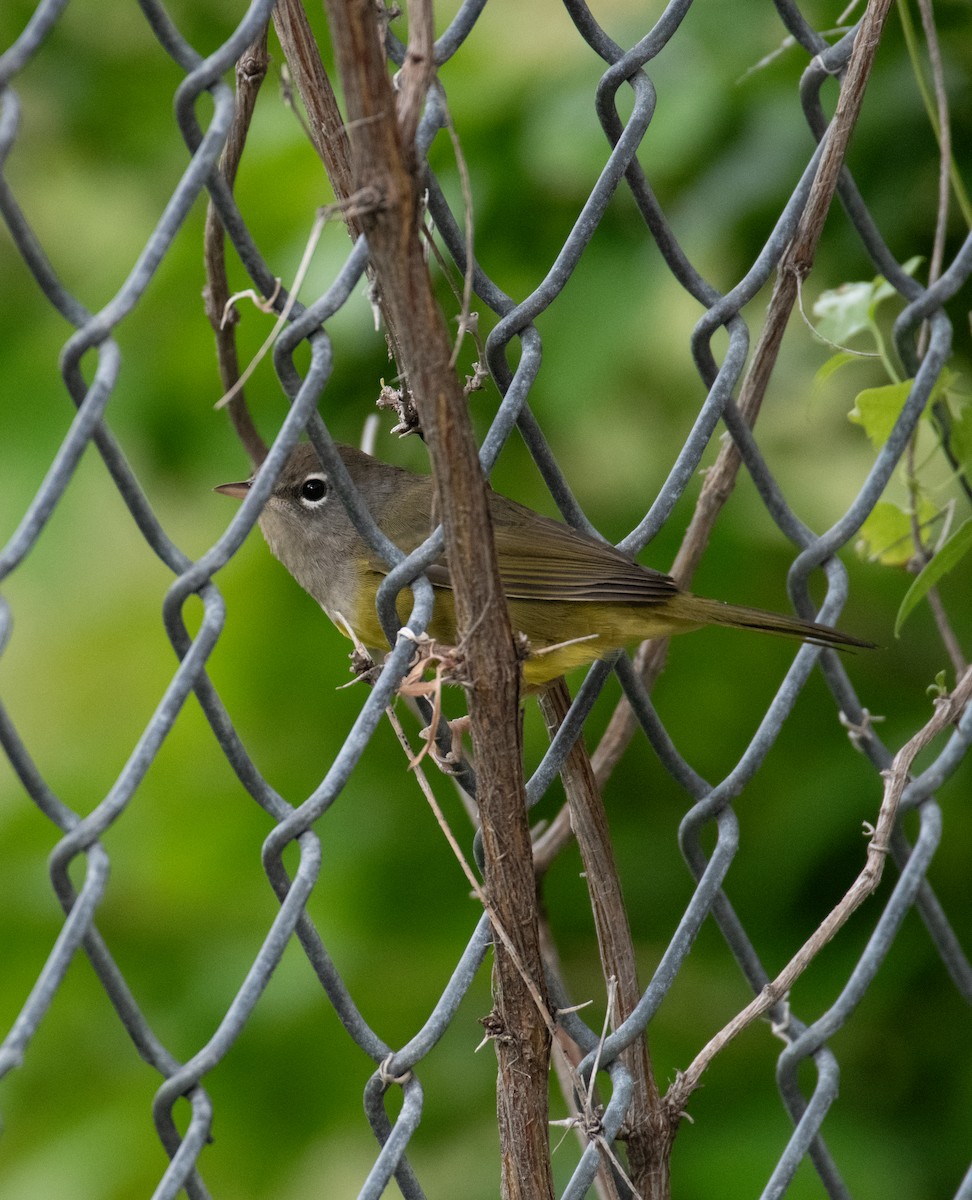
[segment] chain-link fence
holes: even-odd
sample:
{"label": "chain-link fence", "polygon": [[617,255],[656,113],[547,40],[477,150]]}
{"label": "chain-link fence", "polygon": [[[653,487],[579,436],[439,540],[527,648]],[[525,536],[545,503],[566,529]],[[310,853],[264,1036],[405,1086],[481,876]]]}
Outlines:
{"label": "chain-link fence", "polygon": [[[547,696],[548,752],[530,698],[525,713],[546,986],[556,1021],[554,1057],[576,1116],[553,1162],[560,1196],[649,1194],[636,1149],[644,1112],[699,1121],[676,1140],[673,1188],[682,1195],[972,1196],[968,1130],[968,908],[960,891],[970,824],[961,810],[945,843],[938,793],[962,767],[972,734],[961,639],[970,632],[962,592],[925,592],[938,628],[894,642],[887,617],[853,601],[863,563],[834,557],[862,537],[883,562],[904,561],[962,579],[971,436],[951,364],[958,295],[972,273],[972,242],[936,209],[935,180],[906,172],[911,159],[944,162],[940,195],[963,194],[947,139],[950,95],[967,98],[967,12],[943,6],[944,70],[930,4],[920,7],[932,64],[921,155],[905,139],[919,96],[871,119],[901,139],[901,163],[868,162],[862,179],[841,168],[869,73],[884,102],[900,93],[902,56],[873,59],[888,6],[872,3],[861,18],[874,38],[819,12],[819,33],[795,4],[669,5],[648,19],[636,7],[523,9],[494,2],[439,15],[435,82],[417,120],[432,271],[468,327],[470,282],[498,400],[480,449],[487,472],[520,436],[565,520],[592,531],[574,492],[606,497],[625,484],[625,453],[658,477],[622,549],[651,552],[688,586],[739,471],[743,525],[769,519],[795,549],[788,582],[795,611],[887,645],[870,655],[756,644],[756,634],[705,633],[662,677],[663,644],[590,668],[566,717]],[[297,304],[276,278],[312,222],[271,150],[282,126],[254,127],[246,151],[265,166],[233,191],[218,168],[237,105],[226,77],[272,19],[273,0],[256,0],[230,31],[225,13],[196,8],[175,20],[154,0],[138,5],[43,3],[3,34],[0,204],[13,246],[8,304],[29,310],[29,329],[6,356],[3,513],[0,742],[13,772],[5,789],[3,1073],[9,1076],[0,1166],[6,1196],[345,1196],[496,1195],[489,1126],[493,1070],[467,1015],[486,1013],[491,933],[437,828],[415,814],[387,815],[416,786],[384,717],[415,650],[403,637],[373,684],[332,696],[326,658],[305,647],[322,615],[274,618],[292,599],[256,552],[222,587],[280,467],[305,428],[366,536],[377,536],[337,457],[329,430],[352,424],[337,397],[361,364],[365,239],[344,253],[330,228]],[[192,386],[180,340],[207,336],[195,297],[165,291],[173,261],[201,253],[199,200],[208,194],[252,287],[288,318],[273,360],[290,408],[274,425],[266,471],[221,535],[200,536],[197,509],[143,462],[138,479],[122,449],[148,436],[176,466],[190,462],[208,406],[173,395]],[[745,176],[765,162],[767,192],[791,179],[776,215],[756,215],[759,251],[739,270],[700,271],[684,248],[692,204],[672,223],[651,184],[653,157],[681,160],[693,129],[716,159],[720,75],[704,58],[734,44],[757,78],[783,70],[792,97],[786,134],[768,105],[755,149],[725,135],[743,166],[708,178],[707,220],[776,202]],[[816,318],[836,346],[870,331],[890,377],[858,398],[858,445],[851,456],[826,415],[788,400],[752,429],[820,238],[831,169],[838,200],[823,238],[887,284],[832,277]],[[576,420],[584,454],[570,483],[528,399],[539,372],[542,332],[548,361],[580,336],[608,347],[644,337],[662,389],[676,357],[695,371],[694,399],[647,400],[638,380],[631,425],[587,377]],[[483,116],[518,77],[553,178],[550,206],[476,170]],[[606,976],[605,933],[630,922],[643,982],[608,1005],[592,932],[575,930],[577,868],[616,884],[614,853],[628,905],[590,898]],[[152,152],[137,127],[170,95],[185,150],[180,177],[131,194],[133,225],[152,229],[125,263],[132,235],[112,225],[127,203],[119,166],[128,154],[145,176]],[[45,133],[58,124],[104,163],[88,194],[70,190],[72,164],[45,163]],[[903,266],[882,238],[881,213],[907,208],[932,249],[930,266]],[[785,1044],[773,1067],[764,1024],[720,1055],[706,1043],[746,1005],[742,979]],[[479,853],[451,779],[417,768],[473,867]],[[147,56],[128,94],[86,63],[92,40]],[[277,33],[323,158],[340,137],[321,124],[281,6]],[[606,299],[631,281],[626,257],[665,282],[652,311]],[[70,324],[59,367],[77,414],[62,428],[47,368],[58,319]],[[583,110],[554,83],[582,52],[601,78]],[[174,672],[130,608],[161,594]],[[557,236],[540,283],[523,283],[516,246]],[[99,308],[82,265],[102,247],[117,287]],[[741,601],[773,596],[773,571],[733,570]],[[915,1064],[896,1076],[899,1044],[867,1045],[869,1023],[919,1047]],[[434,539],[394,574],[402,588],[440,556]],[[280,701],[262,691],[259,655],[282,658]],[[631,238],[599,269],[595,253],[614,222]],[[394,15],[379,13],[389,58],[405,61]],[[302,760],[283,788],[257,760]],[[367,203],[332,175],[340,217]],[[608,785],[612,828],[584,829]],[[96,97],[104,147],[75,114]],[[26,396],[8,386],[21,359],[39,380]],[[885,1091],[916,1127],[885,1125]],[[415,582],[412,628],[426,623],[428,592]],[[902,470],[910,500],[893,510],[887,491]],[[812,961],[811,983],[790,1008],[789,990]],[[41,861],[48,847],[50,883],[63,912],[55,921]],[[698,237],[706,263],[735,252]],[[745,38],[774,19],[769,48]],[[947,662],[934,705],[921,691]],[[105,615],[82,629],[73,605]],[[826,881],[811,893],[790,865]],[[584,1111],[592,1073],[605,1092]],[[799,103],[812,137],[795,141]],[[629,1053],[648,1039],[656,1066]],[[218,1158],[226,1127],[236,1164]],[[946,482],[926,485],[933,455]],[[920,26],[902,9],[908,46]],[[140,387],[159,404],[127,405]],[[595,750],[573,750],[581,727]]]}

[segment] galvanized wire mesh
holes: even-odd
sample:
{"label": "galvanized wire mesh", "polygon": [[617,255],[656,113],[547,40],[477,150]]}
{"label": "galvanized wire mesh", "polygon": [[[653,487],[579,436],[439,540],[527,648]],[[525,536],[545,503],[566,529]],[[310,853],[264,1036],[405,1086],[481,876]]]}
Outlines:
{"label": "galvanized wire mesh", "polygon": [[[425,1195],[419,1172],[408,1164],[409,1142],[423,1116],[422,1065],[443,1037],[487,958],[491,929],[483,916],[456,950],[454,971],[419,1030],[404,1044],[390,1043],[362,1014],[309,911],[328,838],[327,816],[368,747],[411,657],[411,646],[400,642],[362,704],[353,728],[318,787],[298,805],[289,804],[264,779],[207,674],[207,662],[224,626],[225,602],[213,579],[247,538],[280,464],[306,427],[327,462],[335,462],[330,434],[315,413],[340,348],[323,330],[364,276],[368,248],[360,240],[323,295],[295,310],[274,352],[279,378],[292,403],[250,499],[211,548],[191,561],[166,529],[131,471],[106,413],[121,367],[115,334],[140,305],[193,205],[208,191],[255,288],[269,297],[276,277],[216,169],[235,103],[224,76],[271,15],[272,0],[255,0],[227,39],[206,58],[192,47],[156,0],[142,0],[141,10],[160,46],[184,75],[175,93],[175,114],[190,160],[123,284],[106,304],[93,312],[61,282],[5,174],[0,176],[0,206],[15,248],[49,303],[74,329],[61,354],[62,379],[78,411],[0,556],[0,580],[15,575],[32,555],[88,448],[94,445],[140,533],[174,578],[164,601],[165,629],[180,661],[121,771],[85,816],[54,793],[11,715],[16,703],[0,708],[0,743],[21,784],[15,804],[33,803],[61,835],[50,856],[50,879],[64,912],[63,924],[18,1007],[0,1052],[0,1075],[22,1067],[29,1081],[32,1050],[76,956],[86,954],[136,1053],[162,1078],[152,1105],[157,1134],[169,1158],[154,1195],[206,1197],[206,1145],[215,1115],[206,1080],[243,1035],[288,946],[298,942],[347,1035],[376,1065],[365,1091],[365,1111],[378,1142],[371,1171],[355,1188],[361,1197],[378,1197],[395,1182],[408,1198]],[[835,623],[848,595],[847,571],[835,555],[853,540],[901,461],[951,352],[952,324],[944,308],[972,274],[972,239],[967,239],[930,288],[919,285],[888,249],[861,193],[847,171],[839,184],[845,216],[875,266],[908,303],[895,326],[896,349],[915,377],[909,398],[847,510],[821,535],[814,534],[790,505],[734,401],[750,350],[750,332],[741,312],[773,276],[803,210],[820,157],[813,153],[750,270],[723,295],[690,263],[652,190],[637,153],[648,145],[657,101],[650,64],[663,49],[676,53],[687,0],[669,5],[642,39],[627,52],[607,34],[584,3],[565,4],[578,34],[606,65],[594,102],[606,138],[602,172],[542,283],[518,301],[475,265],[474,293],[498,318],[488,337],[485,359],[503,396],[481,450],[489,471],[515,428],[519,429],[565,519],[591,529],[526,401],[539,370],[541,342],[535,321],[557,301],[620,188],[627,188],[670,273],[703,309],[690,348],[706,396],[652,506],[620,545],[633,552],[643,549],[667,522],[724,422],[770,517],[798,551],[789,576],[796,610],[812,614],[811,579],[827,581],[818,619]],[[263,848],[263,864],[280,906],[214,1033],[177,1056],[160,1032],[152,1005],[134,991],[95,921],[108,886],[109,841],[193,692],[239,782],[276,823]],[[630,660],[594,666],[580,687],[571,714],[528,783],[531,803],[549,793],[574,733],[585,720],[614,669],[647,739],[688,800],[679,843],[696,885],[633,1015],[599,1046],[600,1067],[610,1069],[624,1045],[647,1029],[674,985],[702,925],[711,917],[755,993],[772,975],[722,887],[740,846],[734,802],[764,763],[818,663],[839,711],[872,765],[875,799],[894,750],[882,743],[853,684],[853,665],[809,645],[798,650],[752,738],[722,779],[702,779],[674,744]],[[776,1065],[779,1095],[793,1125],[760,1194],[779,1197],[808,1162],[826,1196],[847,1197],[839,1155],[831,1153],[820,1131],[838,1089],[838,1061],[830,1042],[851,1018],[895,944],[908,913],[916,909],[959,995],[972,1000],[972,969],[927,873],[942,834],[935,792],[961,766],[972,738],[972,709],[967,709],[935,754],[908,783],[902,809],[918,816],[909,838],[899,825],[891,849],[897,877],[868,917],[870,934],[831,1002],[803,1020],[781,1004],[772,1012],[786,1043]],[[826,129],[820,89],[846,68],[856,29],[828,41],[787,0],[776,0],[782,28],[807,54],[800,91],[808,125],[819,143]],[[56,32],[65,4],[46,0],[0,58],[0,164],[22,137],[17,78]],[[428,215],[461,274],[467,268],[464,223],[429,170]],[[475,40],[483,3],[465,3],[435,46],[444,81]],[[592,1140],[561,1194],[575,1198],[589,1193],[606,1142]],[[431,91],[417,138],[423,155],[447,120],[441,92]],[[562,1018],[572,1038],[591,1057],[601,1033],[574,1012]],[[609,1142],[620,1126],[626,1094],[621,1071],[601,1125]],[[439,552],[434,541],[395,573],[398,587]],[[14,635],[18,613],[0,599],[0,648]],[[199,628],[190,634],[183,607],[194,594],[203,600]],[[336,472],[344,501],[366,526],[368,511]],[[212,116],[201,126],[196,103],[205,91],[212,97]],[[972,1198],[972,1170],[948,1194]],[[385,1095],[398,1087],[401,1110],[389,1117]],[[307,344],[310,364],[297,370],[294,351]],[[389,33],[389,55],[400,62],[403,46]],[[617,96],[629,92],[630,116],[620,117]],[[183,1123],[174,1112],[182,1096],[192,1115]],[[919,358],[915,339],[924,322],[928,341]],[[712,339],[725,329],[726,349],[717,356]],[[710,1195],[736,1195],[715,1178]],[[803,1065],[815,1069],[808,1095]]]}

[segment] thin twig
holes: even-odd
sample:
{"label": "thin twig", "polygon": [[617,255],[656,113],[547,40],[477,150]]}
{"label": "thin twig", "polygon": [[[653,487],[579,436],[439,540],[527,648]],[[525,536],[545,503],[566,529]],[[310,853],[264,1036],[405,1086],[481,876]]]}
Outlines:
{"label": "thin twig", "polygon": [[[928,282],[930,286],[939,278],[943,261],[949,211],[952,152],[950,115],[938,36],[930,0],[917,0],[927,44],[937,118],[931,121],[936,130],[939,147],[939,190],[932,250],[929,262]],[[958,678],[964,671],[967,662],[937,587],[930,587],[925,596],[945,649]],[[933,411],[937,419],[937,431],[946,457],[968,491],[968,482],[963,464],[957,461],[950,444],[951,416],[944,401],[940,399],[933,402]],[[922,565],[928,562],[934,553],[925,546],[918,511],[917,498],[912,487],[912,500],[909,512],[916,555]],[[914,458],[918,431],[912,435],[907,451],[907,468],[910,480],[915,478]],[[923,359],[929,338],[929,326],[926,320],[920,329],[917,344],[918,357]],[[913,67],[920,75],[920,64],[915,56]]]}
{"label": "thin twig", "polygon": [[[587,1088],[579,1086],[578,1066],[586,1055],[558,1021],[553,1041],[552,1063],[570,1118],[570,1126],[576,1134],[582,1148],[586,1148],[589,1139],[577,1118],[581,1116],[580,1099],[582,1095],[589,1097],[594,1105],[599,1103],[596,1077],[592,1075]],[[548,977],[563,979],[557,948],[546,913],[541,909],[540,926],[542,954]],[[594,1181],[597,1200],[622,1200],[607,1163],[602,1160]],[[568,1011],[574,1011],[587,1005],[577,1005]],[[563,994],[568,991],[561,983]]]}
{"label": "thin twig", "polygon": [[[593,914],[603,974],[610,991],[615,992],[617,1016],[622,1023],[634,1010],[641,997],[633,943],[604,806],[582,736],[577,737],[560,770],[570,812],[571,825],[580,851]],[[620,1136],[627,1143],[629,1166],[637,1191],[648,1200],[666,1200],[669,1195],[669,1161],[675,1131],[655,1084],[646,1038],[635,1040],[621,1055],[634,1081],[633,1095]],[[537,695],[549,737],[554,738],[572,702],[563,678],[555,680]]]}
{"label": "thin twig", "polygon": [[939,192],[932,252],[929,263],[929,285],[939,278],[943,261],[949,209],[950,181],[949,173],[952,154],[950,116],[942,62],[934,16],[930,0],[918,0],[918,6],[926,38],[938,119],[939,165]]}
{"label": "thin twig", "polygon": [[[211,199],[207,208],[204,236],[204,259],[207,282],[204,291],[206,313],[214,329],[219,372],[224,390],[232,389],[239,379],[239,365],[233,323],[224,321],[223,316],[229,296],[223,226]],[[241,56],[237,65],[237,85],[233,120],[220,161],[220,170],[232,190],[260,87],[265,78],[269,57],[267,49],[267,28]],[[232,423],[253,465],[258,466],[267,455],[267,447],[255,425],[242,392],[238,391],[228,410]]]}
{"label": "thin twig", "polygon": [[917,755],[941,732],[959,720],[972,695],[972,668],[968,668],[951,695],[936,700],[934,715],[896,754],[889,769],[883,773],[885,787],[877,821],[869,841],[865,865],[845,895],[775,979],[769,984],[703,1048],[684,1073],[680,1073],[665,1099],[673,1114],[680,1114],[704,1072],[718,1053],[747,1026],[785,997],[800,976],[856,910],[876,889],[880,882],[901,798],[909,779],[910,768]]}
{"label": "thin twig", "polygon": [[615,1010],[616,980],[608,979],[608,1002],[591,1072],[591,1084],[582,1088],[583,1102],[581,1112],[563,1121],[552,1121],[551,1124],[579,1128],[587,1141],[594,1142],[598,1147],[602,1157],[606,1158],[628,1190],[632,1200],[647,1200],[638,1190],[634,1182],[625,1171],[612,1146],[603,1135],[602,1115],[598,1109],[593,1083],[599,1068],[605,1042],[609,1029],[615,1027]]}
{"label": "thin twig", "polygon": [[[937,116],[937,105],[932,101],[921,69],[916,37],[909,9],[905,0],[900,0],[897,7],[905,42],[913,67],[916,84],[935,136],[940,140],[940,132]],[[954,157],[949,158],[950,179],[953,194],[967,228],[972,228],[972,205]]]}
{"label": "thin twig", "polygon": [[[347,203],[356,189],[353,183],[349,135],[301,0],[277,0],[274,10],[274,25],[293,79],[307,114],[312,143],[322,163],[338,203]],[[383,317],[390,356],[401,366],[403,358],[394,320],[389,320],[386,303],[369,263],[367,274],[371,283],[373,300]],[[352,206],[341,210],[353,241],[363,232],[360,210]],[[351,126],[361,129],[364,123],[385,119],[376,115],[356,117]],[[412,402],[408,380],[403,378],[404,406],[410,407]]]}
{"label": "thin twig", "polygon": [[[909,507],[908,512],[912,542],[914,550],[913,567],[916,573],[933,558],[935,551],[927,546],[923,534],[925,524],[920,520],[919,511],[915,459],[917,432],[909,440],[905,453],[905,468],[909,485]],[[924,595],[933,616],[938,632],[957,678],[963,674],[966,666],[966,659],[937,587],[931,586]],[[948,523],[947,521],[941,540],[947,536]]]}
{"label": "thin twig", "polygon": [[[797,283],[809,273],[860,109],[865,88],[892,0],[870,0],[860,23],[837,104],[807,203],[791,242],[781,258],[777,278],[764,326],[740,392],[738,406],[741,417],[752,427],[758,416],[797,295]],[[722,446],[714,466],[709,470],[671,573],[681,586],[688,586],[706,547],[716,519],[732,492],[742,459],[734,442],[728,441]],[[593,757],[598,782],[603,785],[623,753],[637,726],[627,699],[621,699]],[[663,666],[667,653],[668,640],[660,640],[640,648],[636,662],[650,688]]]}
{"label": "thin twig", "polygon": [[[352,192],[349,140],[333,89],[323,63],[305,11],[299,0],[277,0],[273,14],[274,25],[290,72],[308,116],[308,131],[338,202],[348,198]],[[361,228],[355,215],[345,213],[352,240],[360,234]]]}
{"label": "thin twig", "polygon": [[441,273],[460,309],[460,314],[457,318],[458,332],[450,362],[453,367],[457,361],[463,339],[467,335],[473,338],[477,352],[477,360],[474,364],[474,375],[467,378],[466,393],[481,389],[483,381],[489,377],[488,370],[482,365],[485,355],[484,345],[478,329],[478,313],[471,311],[466,292],[467,283],[465,276],[462,290],[456,287],[451,270],[452,263],[445,256],[435,241],[433,225],[423,224],[422,233],[431,257],[440,269]]}
{"label": "thin twig", "polygon": [[798,311],[804,323],[815,339],[841,354],[866,359],[884,360],[884,355],[879,351],[868,351],[853,348],[833,341],[820,332],[807,314],[803,299],[802,284],[802,279],[798,277],[797,282],[797,303]]}
{"label": "thin twig", "polygon": [[384,711],[399,741],[409,760],[409,769],[414,775],[449,845],[474,893],[489,917],[493,931],[502,943],[520,970],[524,983],[529,990],[539,1013],[553,1038],[556,1031],[556,1022],[534,982],[527,974],[520,960],[514,943],[505,930],[493,905],[489,902],[481,882],[473,871],[456,838],[426,776],[421,764],[422,752],[415,754],[394,709],[390,707]]}
{"label": "thin twig", "polygon": [[[317,214],[286,300],[271,330],[240,376],[215,404],[214,408],[219,409],[232,403],[264,357],[271,349],[277,337],[286,324],[295,303],[301,286],[308,270],[329,213],[329,209],[320,209]],[[232,298],[228,298],[224,312],[224,322],[228,323],[225,316],[231,311]]]}
{"label": "thin twig", "polygon": [[938,587],[931,586],[925,596],[943,644],[957,678],[962,674],[967,664],[967,660],[962,647],[952,625],[951,620],[942,600]]}
{"label": "thin twig", "polygon": [[[407,157],[414,156],[414,142],[427,94],[435,75],[433,9],[431,0],[410,0],[408,7],[408,39],[404,60],[396,78],[398,94],[398,121],[402,144]],[[416,164],[411,162],[412,171],[416,174]]]}
{"label": "thin twig", "polygon": [[454,367],[457,361],[463,339],[469,327],[475,263],[474,258],[474,231],[471,181],[467,164],[450,111],[443,95],[442,100],[447,129],[452,144],[459,176],[463,205],[465,248],[465,265],[462,296],[457,337],[449,364]]}

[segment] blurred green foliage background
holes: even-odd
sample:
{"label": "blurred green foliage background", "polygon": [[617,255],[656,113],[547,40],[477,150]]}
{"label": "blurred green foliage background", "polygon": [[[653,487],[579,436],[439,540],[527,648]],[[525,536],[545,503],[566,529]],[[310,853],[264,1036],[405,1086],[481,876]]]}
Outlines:
{"label": "blurred green foliage background", "polygon": [[[15,625],[0,662],[2,698],[41,771],[62,800],[83,815],[104,798],[176,667],[160,616],[170,575],[141,540],[95,452],[90,449],[34,551],[3,585]],[[105,838],[113,873],[97,922],[158,1034],[174,1054],[188,1058],[215,1031],[277,910],[259,860],[270,824],[233,776],[192,698],[128,810]],[[171,109],[181,74],[160,49],[135,4],[90,0],[70,6],[16,85],[24,111],[5,173],[63,282],[93,310],[115,294],[188,161]],[[687,341],[701,310],[672,280],[622,189],[563,295],[539,320],[545,359],[531,402],[584,507],[608,537],[620,538],[646,512],[704,399]],[[640,157],[690,259],[722,291],[747,271],[812,150],[795,91],[806,55],[790,46],[769,2],[695,6],[651,69],[659,104]],[[607,157],[592,98],[602,67],[558,5],[492,0],[466,47],[441,73],[472,180],[477,256],[486,271],[517,299],[536,286],[556,254]],[[391,1045],[403,1044],[425,1020],[474,926],[478,910],[388,728],[383,728],[322,827],[324,866],[310,909],[362,1013]],[[832,1040],[843,1070],[841,1094],[823,1129],[854,1196],[921,1200],[952,1195],[969,1161],[970,1015],[913,913],[853,1021]],[[254,1200],[356,1196],[376,1153],[359,1100],[373,1065],[346,1037],[295,945],[230,1055],[205,1079],[217,1119],[200,1167],[214,1196]],[[13,1199],[126,1200],[151,1193],[166,1164],[149,1116],[158,1078],[138,1059],[85,959],[77,958],[18,1070],[0,1084],[0,1192]],[[211,486],[246,473],[245,458],[222,414],[211,333],[202,311],[202,203],[197,205],[139,307],[116,331],[124,364],[106,415],[171,537],[193,557],[217,539],[233,513]],[[769,970],[779,969],[847,887],[863,860],[861,823],[876,816],[880,780],[849,744],[821,680],[813,679],[761,771],[737,802],[743,840],[726,889]],[[260,771],[295,805],[318,784],[361,707],[361,689],[345,690],[347,645],[253,536],[218,580],[229,610],[209,671]],[[761,446],[797,514],[824,530],[855,496],[874,453],[847,413],[873,368],[812,383],[830,351],[794,319],[760,424]],[[11,535],[73,418],[57,361],[70,327],[46,304],[5,234],[0,236],[0,540]],[[676,1142],[675,1194],[687,1198],[758,1196],[790,1134],[772,1079],[778,1044],[760,1024],[716,1060]],[[720,779],[743,753],[792,658],[793,647],[726,631],[705,631],[674,644],[655,702],[680,751],[708,779]],[[409,1155],[430,1196],[497,1195],[493,1052],[474,1053],[491,1000],[484,970],[446,1037],[420,1068],[427,1108]],[[892,14],[849,162],[896,256],[929,255],[934,219],[938,154]],[[686,802],[643,741],[633,745],[605,794],[644,981],[648,980],[692,892],[675,836]],[[948,663],[926,611],[890,636],[907,577],[847,554],[853,593],[841,624],[883,646],[848,667],[887,744],[897,748],[931,713],[925,689]],[[319,206],[331,199],[322,171],[278,88],[281,53],[274,53],[238,181],[238,200],[268,263],[291,279]],[[0,762],[0,1027],[13,1022],[62,924],[44,864],[58,834],[33,807],[5,761]],[[719,522],[695,589],[739,602],[784,609],[789,548],[744,477]],[[749,997],[728,951],[709,922],[650,1032],[662,1086]],[[336,367],[321,408],[336,437],[355,442],[390,366],[362,287],[331,325]],[[598,1020],[604,993],[578,856],[568,851],[548,878],[544,895],[573,992]],[[945,833],[929,877],[968,946],[969,766],[944,787]],[[859,955],[896,872],[796,986],[792,1006],[808,1022],[833,1002]],[[935,8],[945,52],[958,165],[969,179],[972,45],[967,4],[946,0]],[[833,211],[807,296],[874,273],[841,212]],[[180,0],[169,11],[202,54],[216,48],[240,17],[243,5]],[[522,445],[510,444],[493,477],[498,489],[552,512]],[[613,38],[627,46],[645,33],[662,6],[612,0],[594,8]],[[323,290],[349,248],[340,225],[328,226],[301,297]],[[247,391],[268,439],[286,407],[267,361]],[[942,593],[964,646],[972,645],[968,568],[947,579]],[[692,510],[696,484],[643,558],[667,568]],[[239,338],[244,362],[268,335],[270,320],[244,304]],[[0,11],[0,49],[10,44],[33,9],[25,0],[6,0]],[[378,454],[420,468],[423,446],[380,435]],[[441,136],[431,158],[452,197],[460,195],[452,148]],[[968,290],[954,301],[957,370],[968,358]],[[527,764],[543,754],[542,723],[529,703],[525,712]],[[465,845],[469,826],[444,780],[432,781]],[[619,693],[612,684],[592,716],[587,739],[594,746]],[[834,25],[841,6],[820,1],[804,8],[818,29]],[[804,1166],[788,1194],[821,1197],[817,1176]],[[483,430],[498,399],[492,387],[470,401]],[[569,1137],[554,1155],[561,1188],[578,1149]],[[756,337],[767,296],[747,314]],[[965,231],[953,220],[947,243],[953,252]]]}

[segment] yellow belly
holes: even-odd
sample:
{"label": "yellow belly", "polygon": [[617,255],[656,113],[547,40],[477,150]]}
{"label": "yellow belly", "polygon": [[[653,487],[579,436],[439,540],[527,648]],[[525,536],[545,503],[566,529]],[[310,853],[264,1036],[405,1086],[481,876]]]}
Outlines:
{"label": "yellow belly", "polygon": [[[648,637],[662,636],[695,627],[695,623],[673,617],[664,605],[609,605],[604,603],[511,599],[508,604],[512,630],[528,638],[530,652],[523,664],[523,678],[527,688],[534,689],[560,676]],[[433,614],[427,630],[429,636],[443,646],[454,646],[457,641],[452,591],[436,587]],[[375,652],[388,643],[372,602],[344,615],[361,643]],[[400,621],[406,623],[413,604],[411,591],[407,588],[398,596],[397,609]]]}

